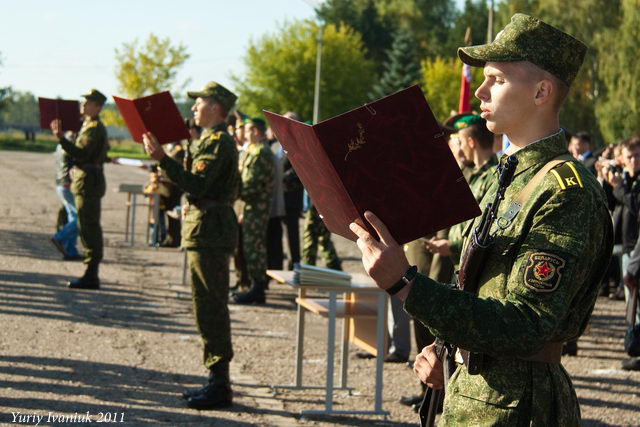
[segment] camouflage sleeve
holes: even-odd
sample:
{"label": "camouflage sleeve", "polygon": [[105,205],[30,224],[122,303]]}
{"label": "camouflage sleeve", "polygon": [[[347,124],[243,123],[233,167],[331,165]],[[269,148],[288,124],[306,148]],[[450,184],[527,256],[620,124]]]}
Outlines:
{"label": "camouflage sleeve", "polygon": [[233,164],[233,153],[230,151],[233,146],[225,141],[221,141],[218,143],[213,143],[205,149],[203,153],[194,158],[191,171],[185,170],[182,165],[167,155],[166,154],[160,162],[160,166],[166,173],[168,178],[177,185],[184,191],[195,197],[202,197],[221,175],[229,168],[237,168],[237,164]]}
{"label": "camouflage sleeve", "polygon": [[[507,290],[505,298],[480,297],[434,281],[424,276],[417,277],[405,302],[405,310],[426,325],[435,336],[470,351],[481,352],[498,357],[518,357],[529,356],[540,350],[544,343],[572,338],[563,335],[579,334],[586,325],[576,325],[574,331],[558,330],[559,325],[566,321],[572,310],[589,310],[591,292],[595,301],[594,277],[602,263],[608,262],[611,246],[611,223],[605,208],[595,195],[573,190],[552,193],[533,216],[530,227],[519,246],[517,236],[510,241],[515,252],[514,263],[507,281]],[[489,264],[504,262],[502,254],[490,255],[486,268],[491,268]]]}
{"label": "camouflage sleeve", "polygon": [[264,197],[263,193],[271,187],[273,181],[274,167],[273,155],[269,149],[259,149],[258,154],[253,158],[252,162],[246,165],[242,172],[242,181],[240,198],[247,203],[251,203]]}
{"label": "camouflage sleeve", "polygon": [[98,126],[94,126],[87,129],[78,135],[75,145],[65,138],[60,138],[60,143],[63,149],[77,162],[82,163],[87,161],[95,156],[96,151],[100,149],[100,143],[102,139],[101,131]]}

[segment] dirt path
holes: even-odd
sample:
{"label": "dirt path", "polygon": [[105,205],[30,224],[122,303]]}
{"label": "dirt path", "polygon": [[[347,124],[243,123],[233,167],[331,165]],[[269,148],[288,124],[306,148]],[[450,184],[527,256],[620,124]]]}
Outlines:
{"label": "dirt path", "polygon": [[[88,413],[95,423],[101,412],[125,425],[328,425],[416,425],[415,413],[397,403],[398,397],[418,391],[417,382],[406,365],[385,364],[383,408],[391,413],[387,420],[373,416],[299,417],[301,409],[320,409],[324,401],[323,390],[294,391],[269,386],[293,382],[293,359],[295,347],[295,317],[294,292],[288,286],[272,284],[265,307],[231,306],[235,358],[231,364],[235,406],[228,411],[200,412],[187,409],[179,395],[183,387],[197,385],[204,379],[199,338],[192,319],[189,289],[182,285],[182,254],[175,250],[144,247],[143,208],[138,209],[137,244],[133,247],[124,244],[125,195],[114,191],[122,183],[145,183],[147,173],[130,167],[107,165],[108,192],[103,201],[103,226],[106,244],[105,261],[101,268],[102,288],[99,292],[67,290],[65,281],[83,272],[81,263],[63,262],[48,241],[53,229],[58,203],[53,186],[53,159],[51,155],[0,151],[0,311],[0,423],[34,425],[41,416],[40,425],[62,425],[58,417],[71,417],[69,425],[87,425],[80,420]],[[621,371],[623,325],[623,303],[599,299],[589,334],[581,339],[579,356],[562,359],[573,379],[582,405],[584,425],[640,425],[640,373]],[[352,392],[336,391],[335,409],[369,409],[373,407],[374,361],[354,359],[352,347],[349,362],[349,384],[354,388]],[[308,315],[305,345],[305,380],[321,385],[324,380],[326,333],[326,320]],[[362,272],[355,245],[336,238],[348,272]]]}

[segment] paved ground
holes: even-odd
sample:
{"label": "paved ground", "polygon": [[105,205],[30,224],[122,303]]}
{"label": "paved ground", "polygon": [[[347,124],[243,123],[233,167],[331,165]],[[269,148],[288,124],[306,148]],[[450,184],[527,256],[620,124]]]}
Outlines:
{"label": "paved ground", "polygon": [[[416,392],[419,386],[406,365],[385,365],[383,408],[391,412],[387,421],[378,416],[299,417],[302,409],[321,409],[325,395],[321,390],[294,391],[269,386],[292,382],[295,329],[294,291],[283,285],[272,285],[265,307],[231,307],[235,355],[232,367],[235,405],[230,411],[200,412],[188,409],[178,395],[182,388],[202,383],[201,346],[192,319],[188,288],[181,285],[182,254],[175,250],[154,249],[144,246],[143,209],[139,209],[137,243],[133,248],[124,244],[125,195],[115,192],[120,183],[145,183],[147,174],[135,168],[107,165],[108,194],[103,200],[103,223],[107,254],[100,273],[104,284],[100,291],[72,291],[65,288],[65,281],[83,272],[81,263],[62,262],[48,240],[54,226],[58,205],[53,184],[53,159],[51,155],[0,151],[0,326],[0,424],[36,425],[33,417],[43,417],[39,425],[60,425],[59,416],[79,417],[88,413],[94,423],[101,416],[128,425],[345,425],[415,425],[416,417],[410,410],[396,403],[399,396]],[[640,374],[619,370],[624,329],[622,303],[599,299],[589,333],[581,339],[579,356],[562,359],[572,377],[582,405],[584,425],[640,425]],[[353,347],[349,361],[349,383],[354,390],[335,392],[336,409],[369,409],[373,408],[374,361],[355,359]],[[326,320],[308,316],[305,356],[305,379],[318,385],[324,381],[326,332]],[[340,254],[348,258],[344,265],[349,272],[362,272],[355,244],[336,238]]]}

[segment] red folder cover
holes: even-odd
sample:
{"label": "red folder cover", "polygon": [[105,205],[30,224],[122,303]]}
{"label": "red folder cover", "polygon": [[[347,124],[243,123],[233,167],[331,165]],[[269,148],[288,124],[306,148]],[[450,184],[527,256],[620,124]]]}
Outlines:
{"label": "red folder cover", "polygon": [[148,132],[154,133],[160,144],[178,141],[189,138],[189,134],[182,117],[170,93],[167,91],[131,100],[113,96],[115,102],[123,118],[134,141],[142,143],[142,134]]}
{"label": "red folder cover", "polygon": [[79,102],[75,100],[52,99],[39,97],[38,101],[40,117],[40,125],[41,129],[50,129],[50,122],[58,118],[62,123],[62,130],[66,131],[70,130],[76,132],[81,128],[82,122],[80,114]]}
{"label": "red folder cover", "polygon": [[329,230],[351,240],[358,238],[347,227],[355,220],[366,227],[374,236],[378,235],[364,218],[364,211],[371,210],[384,222],[398,243],[402,244],[479,215],[480,210],[450,150],[444,133],[434,117],[419,87],[413,86],[312,126],[264,110],[266,117]]}

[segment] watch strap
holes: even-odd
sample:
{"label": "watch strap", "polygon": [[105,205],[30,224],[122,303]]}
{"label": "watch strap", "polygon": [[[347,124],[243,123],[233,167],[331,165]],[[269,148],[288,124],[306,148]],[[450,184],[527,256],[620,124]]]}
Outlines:
{"label": "watch strap", "polygon": [[397,281],[394,285],[387,289],[386,290],[387,293],[392,296],[396,294],[401,290],[414,279],[417,274],[417,266],[414,265],[409,267],[401,279]]}

